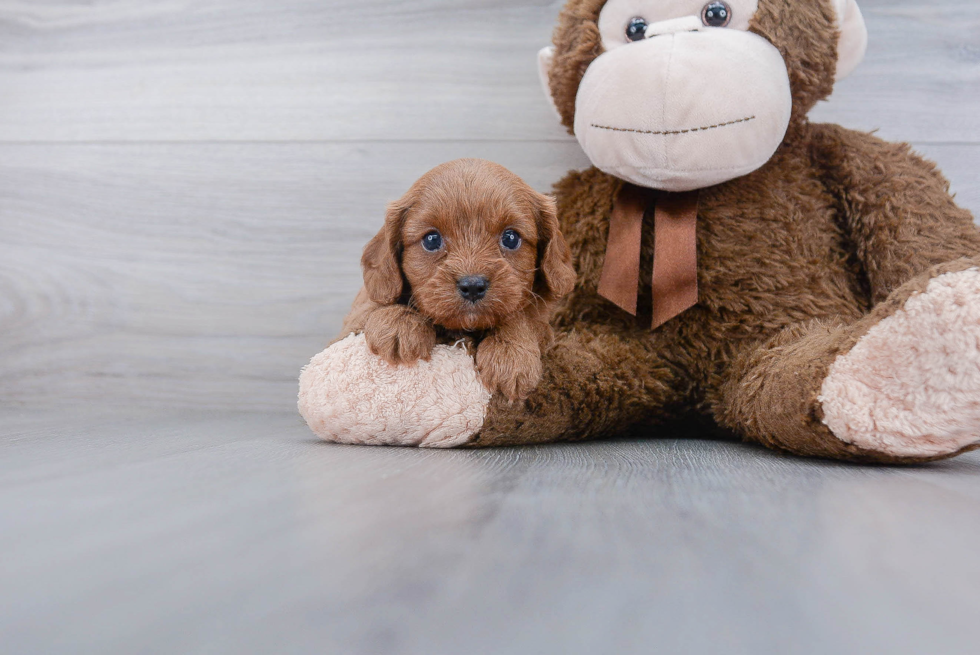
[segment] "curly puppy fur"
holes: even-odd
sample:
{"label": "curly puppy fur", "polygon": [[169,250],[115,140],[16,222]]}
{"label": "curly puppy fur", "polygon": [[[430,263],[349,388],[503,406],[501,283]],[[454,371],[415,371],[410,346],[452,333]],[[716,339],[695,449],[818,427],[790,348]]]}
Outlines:
{"label": "curly puppy fur", "polygon": [[[419,179],[401,199],[389,205],[383,229],[367,244],[362,257],[365,284],[344,324],[343,335],[363,331],[371,351],[393,364],[411,364],[421,359],[428,360],[437,340],[450,343],[463,339],[476,346],[476,361],[483,383],[510,401],[522,399],[538,384],[541,374],[541,353],[552,341],[550,322],[557,301],[571,291],[575,278],[569,249],[559,230],[554,199],[536,192],[509,170],[488,161],[465,159],[442,164]],[[487,280],[486,295],[475,301],[465,299],[458,286],[460,280],[474,276]],[[500,237],[508,229],[520,235],[520,245],[514,249],[504,248]],[[441,247],[432,253],[423,246],[423,238],[435,232],[441,236]]]}
{"label": "curly puppy fur", "polygon": [[[832,364],[876,324],[894,314],[938,274],[977,267],[980,236],[969,213],[955,205],[941,172],[902,144],[894,144],[836,126],[808,123],[806,112],[831,92],[835,77],[837,26],[830,0],[761,0],[750,30],[770,41],[783,54],[791,80],[794,113],[785,140],[769,163],[754,173],[701,191],[698,240],[700,304],[652,332],[649,328],[654,234],[648,227],[643,234],[638,317],[630,316],[597,295],[612,206],[623,182],[594,168],[570,174],[556,186],[561,229],[569,243],[579,275],[576,287],[556,315],[556,343],[545,357],[542,383],[517,410],[492,400],[485,424],[472,445],[520,444],[595,438],[630,433],[657,434],[660,425],[680,419],[703,424],[705,418],[744,440],[796,454],[871,462],[913,462],[937,458],[928,454],[907,456],[843,442],[825,426],[818,394]],[[549,83],[564,124],[572,130],[578,86],[589,64],[603,51],[596,21],[605,0],[570,0],[562,12],[554,35],[555,55]]]}

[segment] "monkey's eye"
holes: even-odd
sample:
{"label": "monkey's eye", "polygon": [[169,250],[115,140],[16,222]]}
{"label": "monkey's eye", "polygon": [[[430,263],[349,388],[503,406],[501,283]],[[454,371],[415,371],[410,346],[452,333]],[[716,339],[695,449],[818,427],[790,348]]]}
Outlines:
{"label": "monkey's eye", "polygon": [[649,24],[643,17],[633,17],[630,21],[626,29],[626,36],[629,41],[633,42],[642,41],[645,37],[646,30]]}
{"label": "monkey's eye", "polygon": [[732,15],[730,6],[724,2],[712,2],[704,6],[702,13],[702,21],[705,26],[712,27],[726,27],[730,23]]}
{"label": "monkey's eye", "polygon": [[421,243],[424,249],[429,252],[435,252],[440,250],[443,246],[443,239],[440,233],[436,230],[432,230],[424,236]]}
{"label": "monkey's eye", "polygon": [[522,244],[522,240],[519,234],[514,229],[507,229],[501,234],[500,243],[504,249],[514,251],[520,248]]}

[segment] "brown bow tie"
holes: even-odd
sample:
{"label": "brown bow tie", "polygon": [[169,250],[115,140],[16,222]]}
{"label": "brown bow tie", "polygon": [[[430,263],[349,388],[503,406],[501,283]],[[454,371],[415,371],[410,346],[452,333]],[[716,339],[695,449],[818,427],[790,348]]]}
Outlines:
{"label": "brown bow tie", "polygon": [[606,254],[598,290],[599,294],[634,316],[637,309],[643,219],[650,204],[655,204],[654,218],[655,244],[652,287],[653,303],[653,330],[698,303],[696,227],[699,191],[680,193],[656,192],[626,183],[615,200],[610,222]]}

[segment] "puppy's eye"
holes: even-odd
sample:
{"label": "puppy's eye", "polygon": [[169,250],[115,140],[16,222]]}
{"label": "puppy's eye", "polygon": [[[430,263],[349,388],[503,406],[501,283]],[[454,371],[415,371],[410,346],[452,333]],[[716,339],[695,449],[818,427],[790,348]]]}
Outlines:
{"label": "puppy's eye", "polygon": [[438,231],[434,230],[425,235],[422,240],[422,247],[429,252],[435,252],[440,250],[443,246],[443,239],[441,235]]}
{"label": "puppy's eye", "polygon": [[501,234],[500,243],[503,248],[507,250],[518,250],[522,244],[522,240],[519,234],[514,229],[507,229]]}
{"label": "puppy's eye", "polygon": [[712,27],[725,27],[729,25],[732,17],[732,12],[730,6],[724,2],[712,2],[704,6],[702,13],[702,21],[705,26]]}
{"label": "puppy's eye", "polygon": [[631,19],[626,29],[626,36],[629,41],[633,42],[642,41],[645,37],[646,30],[648,26],[648,22],[643,17],[636,17]]}

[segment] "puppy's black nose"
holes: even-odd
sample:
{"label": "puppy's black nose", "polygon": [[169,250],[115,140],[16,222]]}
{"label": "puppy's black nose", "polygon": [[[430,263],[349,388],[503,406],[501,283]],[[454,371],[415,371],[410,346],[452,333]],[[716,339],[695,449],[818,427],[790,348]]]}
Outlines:
{"label": "puppy's black nose", "polygon": [[486,294],[489,284],[488,278],[481,276],[467,276],[458,280],[457,287],[461,296],[465,299],[471,302],[476,302],[482,299]]}

